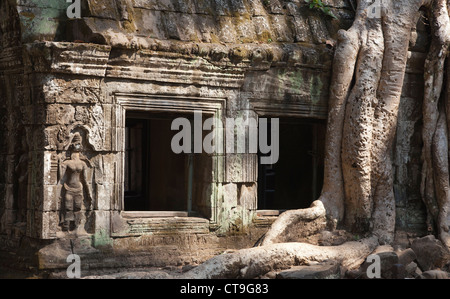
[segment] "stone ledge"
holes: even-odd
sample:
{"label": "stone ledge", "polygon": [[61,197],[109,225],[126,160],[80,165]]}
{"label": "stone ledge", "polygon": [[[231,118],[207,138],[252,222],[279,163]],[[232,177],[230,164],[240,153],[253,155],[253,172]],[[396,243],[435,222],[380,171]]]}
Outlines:
{"label": "stone ledge", "polygon": [[122,215],[116,215],[114,222],[113,237],[139,236],[148,234],[153,235],[168,235],[184,233],[195,234],[208,234],[210,231],[210,222],[207,218],[191,217],[180,217],[176,216],[148,218],[127,218]]}
{"label": "stone ledge", "polygon": [[182,211],[124,211],[120,214],[125,218],[129,218],[133,219],[138,218],[156,218],[177,217],[188,217],[188,212]]}
{"label": "stone ledge", "polygon": [[106,69],[109,58],[111,47],[103,45],[79,43],[59,42],[37,42],[24,45],[24,62],[26,73],[34,72],[53,73],[61,73],[92,76],[104,77],[106,73]]}

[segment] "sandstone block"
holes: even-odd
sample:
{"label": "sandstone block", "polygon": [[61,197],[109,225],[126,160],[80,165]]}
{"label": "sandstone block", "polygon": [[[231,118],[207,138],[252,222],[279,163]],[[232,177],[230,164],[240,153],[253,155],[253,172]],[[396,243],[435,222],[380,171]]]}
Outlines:
{"label": "sandstone block", "polygon": [[417,262],[422,271],[426,271],[431,270],[436,268],[440,268],[447,264],[450,259],[450,253],[448,249],[443,245],[441,241],[437,240],[433,235],[430,235],[425,237],[417,239],[413,241],[411,247],[414,252],[417,256]]}

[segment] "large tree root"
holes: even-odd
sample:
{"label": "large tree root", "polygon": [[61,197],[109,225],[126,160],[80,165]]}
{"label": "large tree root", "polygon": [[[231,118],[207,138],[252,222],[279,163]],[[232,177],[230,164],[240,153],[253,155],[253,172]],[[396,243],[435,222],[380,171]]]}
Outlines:
{"label": "large tree root", "polygon": [[359,241],[351,241],[338,246],[320,246],[303,243],[281,243],[239,250],[233,253],[219,255],[212,258],[195,268],[181,275],[173,278],[192,279],[204,279],[241,278],[246,279],[255,278],[277,269],[285,269],[291,266],[304,264],[309,261],[316,261],[320,262],[328,260],[332,260],[340,262],[342,266],[351,269],[358,267],[364,260],[378,245],[378,241],[376,237],[372,237],[363,239]]}
{"label": "large tree root", "polygon": [[283,236],[298,223],[302,221],[311,222],[315,221],[323,223],[318,223],[318,226],[325,230],[326,224],[326,211],[322,202],[320,201],[314,201],[310,208],[305,209],[289,210],[281,214],[275,221],[271,226],[269,230],[263,237],[257,245],[263,246],[272,244],[277,243],[283,242]]}
{"label": "large tree root", "polygon": [[[449,91],[443,92],[445,67],[450,41],[450,23],[446,0],[435,0],[432,6],[430,15],[432,32],[432,41],[425,65],[425,83],[423,109],[423,127],[422,136],[424,144],[422,155],[423,162],[421,191],[423,200],[427,208],[428,216],[428,228],[431,233],[436,227],[440,240],[450,248],[450,237],[449,233],[450,217],[450,187],[448,150],[449,146],[448,132],[450,125],[450,114]],[[447,89],[449,88],[450,80],[447,75]]]}

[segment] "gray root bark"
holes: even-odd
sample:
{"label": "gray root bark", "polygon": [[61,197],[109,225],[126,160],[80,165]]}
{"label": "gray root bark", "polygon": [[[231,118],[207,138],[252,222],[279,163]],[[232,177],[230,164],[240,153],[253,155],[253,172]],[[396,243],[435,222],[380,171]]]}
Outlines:
{"label": "gray root bark", "polygon": [[444,84],[445,66],[448,54],[450,31],[450,24],[448,12],[448,5],[445,0],[435,0],[430,9],[430,23],[433,34],[430,48],[425,65],[425,83],[423,109],[423,130],[422,134],[424,143],[422,155],[423,162],[421,191],[423,200],[427,208],[428,216],[427,222],[429,231],[437,230],[438,235],[442,242],[450,247],[449,225],[450,221],[449,207],[450,203],[449,192],[450,185],[449,181],[448,146],[448,132],[450,124],[450,113],[449,92],[450,82],[447,72],[447,90],[443,91]]}
{"label": "gray root bark", "polygon": [[334,260],[340,262],[342,266],[351,269],[358,267],[364,260],[378,245],[377,239],[373,237],[358,241],[348,242],[338,246],[319,246],[303,243],[282,243],[239,250],[237,252],[215,256],[204,263],[176,278],[189,279],[211,279],[234,278],[241,278],[246,279],[255,278],[274,270],[278,270],[288,268],[293,265],[299,265],[304,264],[309,261],[316,261],[320,262],[328,260]]}
{"label": "gray root bark", "polygon": [[[378,237],[381,244],[393,242],[395,227],[395,200],[393,190],[392,150],[396,131],[399,106],[408,57],[408,50],[411,40],[411,32],[420,17],[419,9],[425,8],[432,21],[433,40],[425,67],[424,125],[423,132],[424,137],[422,194],[431,218],[437,224],[440,237],[449,246],[449,235],[450,213],[448,150],[449,113],[450,105],[446,100],[448,96],[441,100],[450,29],[446,0],[391,0],[382,2],[381,18],[370,17],[368,9],[372,2],[359,0],[355,21],[349,30],[339,32],[338,42],[335,54],[330,90],[328,123],[327,128],[324,182],[322,193],[318,201],[322,202],[332,227],[341,222],[348,230],[359,233],[371,233]],[[305,216],[302,210],[294,210],[280,217],[266,235],[261,245],[273,244],[283,232]],[[310,209],[316,209],[320,206],[316,201]]]}
{"label": "gray root bark", "polygon": [[344,187],[344,201],[345,205],[344,224],[350,230],[356,232],[371,232],[379,238],[381,243],[389,243],[393,241],[395,226],[395,200],[393,192],[392,155],[393,143],[396,131],[398,111],[405,73],[411,30],[417,22],[419,9],[425,1],[383,1],[384,6],[381,12],[381,18],[370,18],[366,15],[368,1],[360,1],[358,13],[362,18],[350,30],[356,30],[359,43],[357,62],[354,72],[355,83],[346,101],[346,109],[341,147],[342,168]]}
{"label": "gray root bark", "polygon": [[[326,210],[323,204],[320,200],[317,200],[312,203],[311,207],[307,209],[289,210],[281,214],[274,222],[271,226],[270,230],[264,235],[262,240],[258,245],[264,246],[265,245],[269,245],[275,243],[279,243],[283,241],[283,237],[288,230],[292,229],[295,225],[301,221],[313,222],[314,221],[320,222],[324,218],[326,217]],[[326,221],[323,226],[324,230],[326,227]]]}

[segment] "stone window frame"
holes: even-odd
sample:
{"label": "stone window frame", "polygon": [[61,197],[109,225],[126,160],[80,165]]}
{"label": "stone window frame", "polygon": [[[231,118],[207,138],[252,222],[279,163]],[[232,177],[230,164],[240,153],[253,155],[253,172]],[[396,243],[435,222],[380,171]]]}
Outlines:
{"label": "stone window frame", "polygon": [[[205,114],[216,119],[215,127],[220,127],[219,122],[223,120],[224,114],[226,107],[226,98],[220,98],[189,96],[152,94],[144,93],[113,93],[113,130],[115,129],[112,140],[112,148],[118,155],[115,177],[117,182],[117,190],[111,204],[111,209],[117,211],[123,219],[134,219],[138,221],[145,219],[159,219],[163,218],[174,219],[168,221],[186,221],[187,218],[196,225],[200,223],[205,223],[203,218],[195,223],[195,217],[179,217],[183,215],[177,213],[159,213],[155,211],[143,212],[124,211],[124,188],[123,184],[124,180],[125,148],[125,131],[126,111],[167,112],[185,114],[200,110]],[[215,228],[219,226],[218,219],[218,188],[211,188],[210,198],[204,200],[211,200],[211,215],[209,219],[209,226]],[[212,170],[213,176],[210,181],[217,183],[223,181],[223,173],[219,172],[223,169],[224,155],[216,155],[217,159],[213,159],[212,166]],[[220,143],[224,137],[224,131],[216,130],[218,134],[214,136]]]}
{"label": "stone window frame", "polygon": [[[316,110],[310,110],[302,103],[289,106],[292,108],[287,110],[284,105],[277,103],[272,103],[268,105],[257,98],[251,97],[250,96],[249,101],[258,118],[265,117],[290,117],[307,119],[326,120],[328,116],[328,110],[321,107],[317,107]],[[258,198],[256,201],[256,213],[255,224],[265,227],[270,225],[284,210],[268,209],[259,209],[258,204]],[[257,163],[256,167],[258,167]]]}

